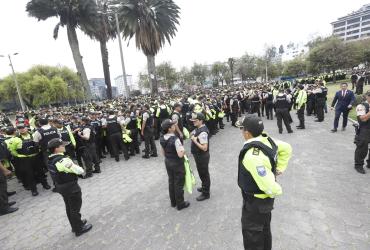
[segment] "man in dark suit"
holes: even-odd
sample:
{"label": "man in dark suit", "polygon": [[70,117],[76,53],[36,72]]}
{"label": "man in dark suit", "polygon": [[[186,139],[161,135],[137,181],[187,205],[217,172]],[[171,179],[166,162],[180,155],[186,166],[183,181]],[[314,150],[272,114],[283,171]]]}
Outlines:
{"label": "man in dark suit", "polygon": [[335,105],[335,111],[334,128],[331,130],[333,133],[338,131],[337,130],[340,116],[343,114],[343,121],[342,130],[344,131],[347,125],[349,111],[350,111],[355,100],[355,97],[353,91],[349,90],[348,89],[348,84],[346,83],[342,83],[341,86],[341,90],[337,92],[336,93],[331,106],[331,110],[332,108],[333,110]]}

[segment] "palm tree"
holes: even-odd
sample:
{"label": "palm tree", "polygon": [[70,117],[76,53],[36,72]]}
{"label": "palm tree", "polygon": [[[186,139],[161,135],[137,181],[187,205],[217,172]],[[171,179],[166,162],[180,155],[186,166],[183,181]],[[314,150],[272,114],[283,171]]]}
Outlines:
{"label": "palm tree", "polygon": [[135,37],[136,47],[146,55],[147,59],[148,72],[152,94],[157,94],[158,92],[157,82],[155,68],[155,56],[164,45],[166,41],[171,45],[171,39],[175,36],[179,22],[179,18],[180,8],[171,0],[116,0],[115,3],[119,4],[118,10],[120,23],[123,29],[123,37],[130,40],[134,35]]}
{"label": "palm tree", "polygon": [[113,39],[116,35],[114,18],[108,10],[108,4],[106,0],[103,2],[98,1],[97,11],[93,20],[89,23],[81,23],[80,26],[81,30],[92,39],[99,41],[100,45],[101,54],[105,81],[107,88],[107,98],[112,100],[112,90],[110,74],[109,65],[109,61],[107,45],[108,40]]}
{"label": "palm tree", "polygon": [[27,3],[26,10],[30,16],[37,18],[39,20],[45,20],[52,17],[59,17],[59,22],[54,29],[54,38],[56,39],[58,36],[59,27],[62,26],[62,27],[66,26],[67,30],[68,39],[73,56],[79,76],[84,87],[85,96],[90,98],[91,94],[85,69],[80,51],[76,30],[80,25],[92,23],[94,19],[96,11],[96,4],[95,0],[32,0]]}

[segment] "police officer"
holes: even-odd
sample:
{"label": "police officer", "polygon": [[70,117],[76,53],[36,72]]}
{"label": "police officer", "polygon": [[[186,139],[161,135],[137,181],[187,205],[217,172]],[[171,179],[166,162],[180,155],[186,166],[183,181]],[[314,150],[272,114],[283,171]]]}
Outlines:
{"label": "police officer", "polygon": [[295,103],[296,103],[298,120],[299,120],[299,125],[295,128],[300,129],[305,129],[305,119],[304,115],[305,107],[307,100],[307,94],[305,90],[304,91],[304,86],[300,84],[301,85],[298,85],[297,97]]}
{"label": "police officer", "polygon": [[289,119],[290,117],[289,111],[290,103],[290,99],[285,93],[284,95],[284,91],[280,89],[279,94],[275,97],[274,102],[276,110],[277,125],[279,130],[280,135],[283,131],[282,122],[283,120],[288,133],[293,133],[292,129],[291,128]]}
{"label": "police officer", "polygon": [[193,155],[195,160],[198,173],[200,178],[202,182],[202,187],[196,189],[202,194],[197,197],[197,201],[202,201],[210,198],[210,186],[211,184],[209,170],[209,162],[210,158],[209,149],[209,132],[208,128],[204,125],[205,117],[202,113],[193,113],[191,121],[194,123],[195,130],[192,131],[191,136],[191,152]]}
{"label": "police officer", "polygon": [[23,123],[18,123],[17,127],[19,132],[19,135],[13,138],[11,152],[14,158],[15,165],[17,169],[17,173],[24,186],[27,190],[31,190],[32,196],[38,196],[37,186],[36,186],[39,181],[42,184],[43,188],[47,190],[51,188],[48,183],[46,177],[40,164],[40,160],[39,153],[40,153],[38,145],[33,141],[33,137],[28,131],[27,127]]}
{"label": "police officer", "polygon": [[145,144],[145,154],[141,157],[148,160],[150,157],[157,157],[157,151],[154,139],[154,119],[153,115],[149,109],[149,105],[146,103],[143,107],[143,111],[141,121],[142,119],[141,131],[141,135],[143,136]]}
{"label": "police officer", "polygon": [[[244,249],[248,249],[252,250],[259,249],[263,249],[268,250],[272,248],[272,240],[270,224],[271,220],[271,212],[273,208],[274,200],[275,196],[282,194],[282,188],[276,181],[276,176],[282,173],[286,168],[291,155],[292,150],[290,145],[284,142],[274,140],[263,133],[264,127],[262,120],[254,116],[248,116],[236,124],[242,129],[242,133],[246,142],[239,155],[238,178],[238,184],[242,191],[243,203],[241,220]],[[278,162],[275,160],[279,158]]]}
{"label": "police officer", "polygon": [[165,158],[165,164],[168,175],[169,185],[169,194],[172,207],[177,207],[178,211],[188,207],[189,207],[190,203],[184,200],[185,169],[184,163],[184,159],[185,151],[183,145],[180,140],[175,134],[176,130],[176,123],[178,122],[168,119],[163,121],[161,125],[164,135],[161,136],[160,141]]}
{"label": "police officer", "polygon": [[55,119],[54,122],[54,126],[57,128],[58,132],[59,133],[62,140],[69,143],[65,148],[66,148],[66,153],[71,159],[75,159],[76,158],[76,154],[75,150],[76,146],[76,141],[72,132],[70,125],[65,126],[63,121],[59,119]]}
{"label": "police officer", "polygon": [[52,139],[56,138],[60,138],[60,136],[56,128],[52,127],[49,123],[49,122],[48,118],[44,118],[44,117],[39,119],[39,123],[41,127],[37,130],[35,132],[33,135],[33,138],[36,143],[38,143],[41,149],[43,158],[43,163],[45,164],[45,168],[46,168],[48,160],[48,155],[47,148],[48,142]]}
{"label": "police officer", "polygon": [[2,163],[2,161],[6,159],[6,157],[5,148],[1,147],[0,148],[0,216],[15,212],[19,209],[16,207],[11,207],[17,202],[9,202],[8,199],[9,193],[8,195],[7,188],[7,181],[6,177],[10,175],[11,175],[12,172],[5,167]]}
{"label": "police officer", "polygon": [[316,109],[317,120],[314,121],[316,122],[323,122],[324,120],[324,110],[326,101],[326,97],[328,92],[328,89],[324,86],[322,82],[319,82],[318,88],[316,88],[313,92],[316,96],[316,104],[315,111]]}
{"label": "police officer", "polygon": [[[81,130],[77,133],[80,138],[82,143],[85,148],[84,147],[83,157],[86,167],[86,177],[91,177],[93,172],[94,173],[101,173],[100,166],[100,160],[97,154],[96,146],[95,141],[95,132],[94,128],[90,125],[90,119],[87,117],[82,117],[81,122],[82,120],[82,125]],[[94,171],[92,170],[93,166],[94,164]]]}
{"label": "police officer", "polygon": [[[365,174],[365,171],[363,167],[365,158],[368,153],[368,149],[369,149],[368,145],[370,142],[370,107],[369,109],[370,103],[370,90],[366,94],[366,101],[358,105],[356,108],[357,117],[359,125],[359,129],[357,137],[355,155],[355,170],[361,174]],[[368,164],[366,168],[370,168]]]}
{"label": "police officer", "polygon": [[124,145],[122,137],[122,130],[121,125],[118,121],[117,117],[112,109],[109,111],[109,115],[104,124],[102,125],[107,128],[106,129],[107,134],[109,143],[110,143],[111,152],[111,156],[114,157],[117,162],[119,162],[119,153],[120,149],[122,150],[124,154],[125,160],[128,160],[129,158],[127,147]]}
{"label": "police officer", "polygon": [[72,233],[73,231],[77,237],[91,230],[92,226],[91,224],[87,224],[87,220],[81,220],[80,210],[82,205],[82,195],[80,186],[78,184],[78,175],[84,174],[84,170],[73,162],[69,157],[64,155],[65,151],[65,146],[67,143],[58,138],[54,138],[48,143],[48,147],[50,154],[48,162],[48,168],[51,174],[51,176],[56,186],[56,191],[61,194],[64,200],[68,219],[72,228]]}
{"label": "police officer", "polygon": [[177,123],[175,125],[176,130],[175,133],[176,135],[180,140],[182,143],[184,138],[183,132],[183,128],[184,128],[183,124],[182,113],[182,107],[181,103],[175,103],[173,107],[173,112],[171,116],[171,120]]}
{"label": "police officer", "polygon": [[234,96],[234,98],[230,100],[230,117],[232,124],[232,126],[236,127],[235,123],[236,123],[240,109],[239,102],[236,96]]}

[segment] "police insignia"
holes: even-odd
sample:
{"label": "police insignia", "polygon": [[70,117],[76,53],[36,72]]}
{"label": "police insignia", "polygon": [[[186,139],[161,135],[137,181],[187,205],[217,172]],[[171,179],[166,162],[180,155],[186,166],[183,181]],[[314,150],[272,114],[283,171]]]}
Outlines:
{"label": "police insignia", "polygon": [[253,148],[253,150],[252,154],[255,155],[259,155],[259,149],[257,148]]}
{"label": "police insignia", "polygon": [[266,170],[264,166],[257,166],[256,168],[259,176],[263,177],[266,176]]}

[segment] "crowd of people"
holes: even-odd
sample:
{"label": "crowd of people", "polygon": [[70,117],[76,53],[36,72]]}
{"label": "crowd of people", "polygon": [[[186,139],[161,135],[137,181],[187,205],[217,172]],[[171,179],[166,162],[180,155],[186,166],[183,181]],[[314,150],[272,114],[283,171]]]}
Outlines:
{"label": "crowd of people", "polygon": [[[202,201],[210,198],[210,187],[211,183],[208,167],[210,157],[209,150],[209,139],[225,127],[225,120],[235,127],[241,127],[248,131],[248,125],[238,122],[238,117],[247,114],[272,120],[276,117],[278,133],[283,133],[283,122],[287,133],[293,133],[291,111],[296,109],[299,122],[297,129],[306,129],[305,116],[316,115],[316,122],[322,122],[327,111],[327,98],[328,90],[324,79],[302,80],[298,82],[278,82],[251,84],[198,90],[192,93],[180,92],[171,92],[154,97],[144,95],[127,99],[123,98],[74,106],[42,109],[17,113],[13,122],[3,113],[1,117],[0,146],[0,215],[16,212],[15,202],[9,202],[8,197],[16,193],[7,191],[6,176],[14,174],[25,189],[30,191],[33,197],[38,195],[37,185],[41,184],[44,189],[61,193],[66,204],[67,214],[74,232],[79,235],[90,230],[92,226],[81,219],[79,212],[81,205],[81,191],[78,185],[66,188],[65,184],[71,182],[77,183],[77,176],[85,179],[101,173],[100,165],[105,158],[110,157],[119,162],[122,158],[127,161],[140,155],[145,160],[158,156],[158,150],[155,141],[160,139],[161,150],[164,154],[166,167],[169,178],[169,190],[171,205],[179,210],[186,208],[190,205],[183,197],[183,188],[185,180],[185,171],[183,167],[183,142],[187,139],[191,140],[191,149],[202,184],[198,190],[201,194],[196,200]],[[347,84],[342,84],[342,91],[333,101],[332,108],[345,99],[353,105],[353,96],[347,97]],[[343,129],[345,129],[348,110],[337,109],[333,132],[337,131],[339,116],[343,114]],[[53,183],[49,183],[46,175],[49,170]],[[260,136],[260,132],[254,136],[248,135],[253,137]]]}

